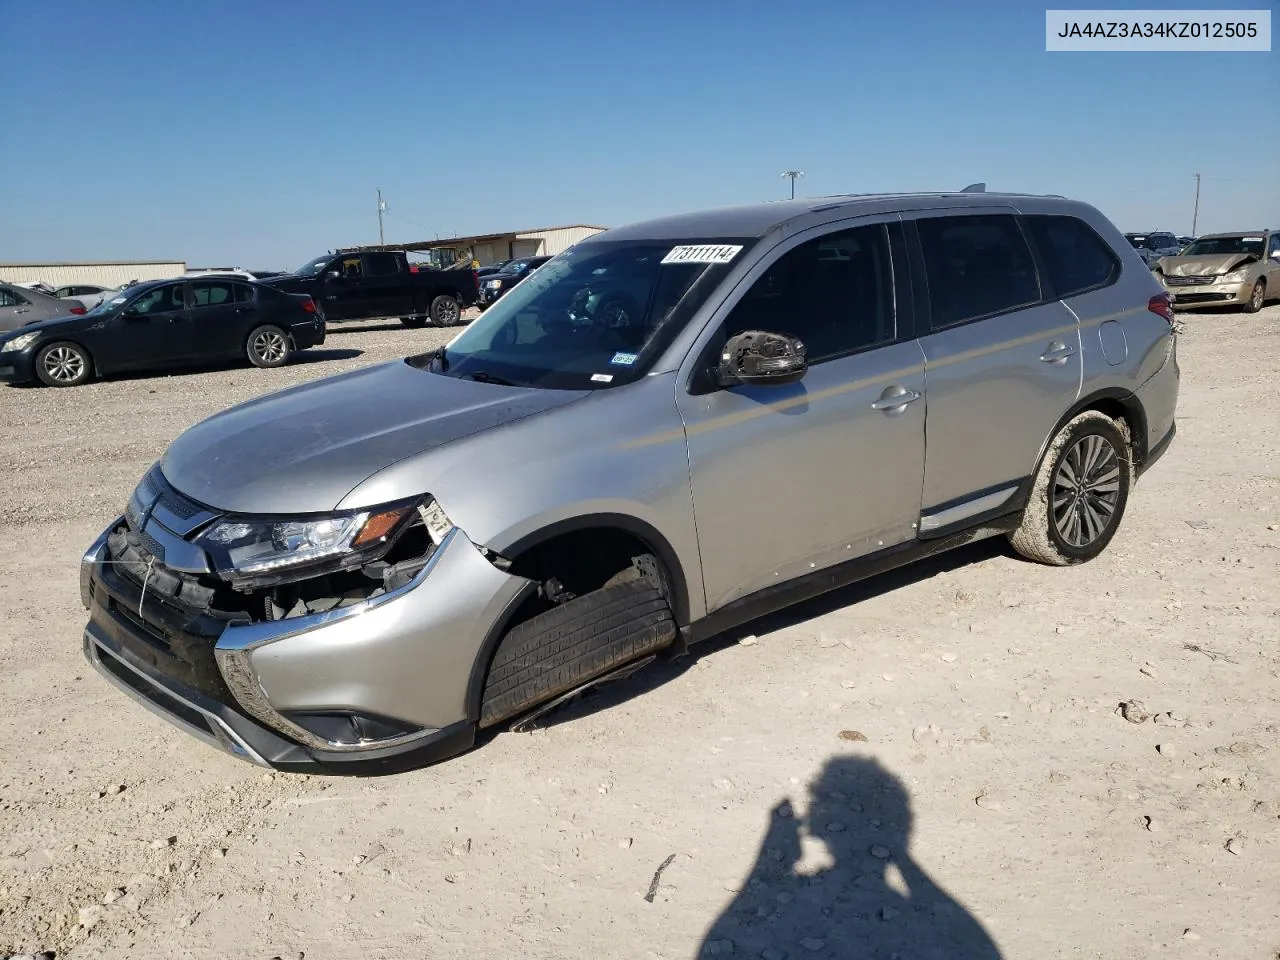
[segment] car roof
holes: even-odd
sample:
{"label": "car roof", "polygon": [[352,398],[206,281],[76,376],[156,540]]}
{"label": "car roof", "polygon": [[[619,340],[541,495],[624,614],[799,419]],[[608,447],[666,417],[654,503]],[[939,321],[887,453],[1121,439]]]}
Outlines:
{"label": "car roof", "polygon": [[846,217],[935,207],[963,207],[1010,206],[1020,199],[1052,200],[1070,204],[1066,199],[1055,195],[1002,193],[922,192],[917,193],[857,194],[765,202],[711,209],[642,221],[606,231],[583,240],[583,244],[621,240],[733,237],[738,238],[759,238],[790,222],[805,218],[809,215],[838,210]]}
{"label": "car roof", "polygon": [[1259,236],[1270,233],[1280,232],[1276,230],[1261,229],[1259,230],[1250,230],[1223,232],[1199,235],[1196,239],[1200,240],[1205,239],[1229,238],[1249,236]]}

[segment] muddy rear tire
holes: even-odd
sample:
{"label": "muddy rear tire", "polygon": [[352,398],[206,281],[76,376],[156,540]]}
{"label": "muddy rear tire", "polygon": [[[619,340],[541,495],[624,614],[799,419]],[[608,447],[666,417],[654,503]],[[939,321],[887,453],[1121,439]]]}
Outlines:
{"label": "muddy rear tire", "polygon": [[491,663],[482,696],[480,728],[489,727],[525,712],[539,704],[570,691],[592,679],[672,644],[677,632],[671,609],[661,589],[650,580],[642,578],[599,589],[568,601],[513,627],[501,640]]}

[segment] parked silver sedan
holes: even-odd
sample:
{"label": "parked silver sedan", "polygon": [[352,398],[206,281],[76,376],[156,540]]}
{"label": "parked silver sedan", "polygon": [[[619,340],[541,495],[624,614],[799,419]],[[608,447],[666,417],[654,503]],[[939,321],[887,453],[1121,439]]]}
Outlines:
{"label": "parked silver sedan", "polygon": [[62,299],[31,289],[10,284],[0,283],[0,332],[11,330],[36,322],[76,314],[87,313],[84,304],[76,299]]}
{"label": "parked silver sedan", "polygon": [[1267,300],[1280,298],[1280,229],[1205,235],[1182,250],[1179,255],[1162,257],[1153,268],[1155,275],[1174,298],[1174,306],[1179,309],[1199,307],[1239,305],[1248,313],[1259,312]]}
{"label": "parked silver sedan", "polygon": [[91,309],[97,306],[105,300],[113,298],[119,292],[119,288],[107,288],[99,285],[87,284],[75,284],[58,288],[53,292],[53,296],[64,299],[78,299],[86,309]]}

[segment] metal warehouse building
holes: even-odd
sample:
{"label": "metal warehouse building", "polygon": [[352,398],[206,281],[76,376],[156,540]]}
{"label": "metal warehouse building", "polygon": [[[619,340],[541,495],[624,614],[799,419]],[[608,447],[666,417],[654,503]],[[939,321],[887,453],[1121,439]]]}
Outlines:
{"label": "metal warehouse building", "polygon": [[608,228],[592,225],[576,224],[571,225],[458,237],[387,246],[392,249],[431,252],[434,258],[445,264],[473,257],[483,266],[520,257],[556,255],[583,240]]}
{"label": "metal warehouse building", "polygon": [[132,280],[150,280],[181,276],[186,270],[185,261],[165,261],[103,261],[72,263],[0,263],[0,280],[13,283],[46,282],[55,288],[75,284],[91,284],[114,289]]}

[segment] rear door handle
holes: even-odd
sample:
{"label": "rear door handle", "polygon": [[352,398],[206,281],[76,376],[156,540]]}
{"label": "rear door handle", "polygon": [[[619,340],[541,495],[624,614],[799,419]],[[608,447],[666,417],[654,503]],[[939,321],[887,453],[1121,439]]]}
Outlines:
{"label": "rear door handle", "polygon": [[884,412],[895,412],[903,408],[908,404],[917,400],[923,395],[919,391],[905,389],[899,384],[886,389],[878,400],[872,403],[872,409]]}
{"label": "rear door handle", "polygon": [[1075,348],[1059,341],[1054,341],[1048,347],[1045,352],[1039,358],[1042,362],[1051,363],[1061,363],[1071,356],[1075,354]]}

